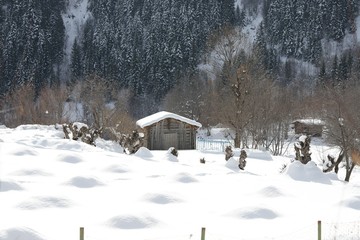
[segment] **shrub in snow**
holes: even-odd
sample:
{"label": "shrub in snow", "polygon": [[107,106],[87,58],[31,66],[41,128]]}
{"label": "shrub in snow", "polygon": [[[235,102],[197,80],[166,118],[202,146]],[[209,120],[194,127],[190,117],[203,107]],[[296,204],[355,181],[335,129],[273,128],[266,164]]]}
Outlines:
{"label": "shrub in snow", "polygon": [[295,152],[296,156],[295,159],[299,161],[304,164],[307,164],[311,159],[310,144],[311,140],[312,139],[308,136],[303,135],[299,137],[299,141],[294,143]]}
{"label": "shrub in snow", "polygon": [[91,128],[89,128],[86,124],[77,122],[73,123],[67,124],[63,124],[63,130],[66,139],[77,140],[75,141],[80,140],[85,143],[95,146],[95,141],[99,136],[101,132],[101,129]]}
{"label": "shrub in snow", "polygon": [[240,154],[239,163],[238,167],[242,170],[244,170],[245,166],[246,166],[246,162],[247,154],[245,150],[241,150]]}
{"label": "shrub in snow", "polygon": [[178,158],[178,152],[174,147],[170,147],[167,152],[166,155],[166,159],[173,162],[178,162],[177,156]]}
{"label": "shrub in snow", "polygon": [[206,162],[204,157],[202,158],[200,158],[200,163],[205,164],[205,162]]}
{"label": "shrub in snow", "polygon": [[225,149],[225,159],[227,162],[230,158],[234,156],[234,154],[231,146],[227,146]]}
{"label": "shrub in snow", "polygon": [[124,151],[128,154],[132,154],[138,151],[141,146],[142,148],[143,144],[144,134],[139,132],[135,130],[130,134],[122,134],[120,139],[119,141],[120,145],[124,148]]}
{"label": "shrub in snow", "polygon": [[172,147],[170,147],[168,151],[168,153],[172,154],[173,156],[178,157],[178,152],[176,148]]}
{"label": "shrub in snow", "polygon": [[237,160],[233,157],[231,157],[227,160],[225,165],[226,167],[231,169],[235,171],[240,169],[243,170],[245,169],[246,163],[247,154],[245,150],[241,150],[240,153],[239,160]]}
{"label": "shrub in snow", "polygon": [[340,152],[340,153],[336,160],[334,156],[330,155],[327,156],[327,160],[323,160],[323,172],[331,172],[333,170],[336,172],[334,173],[338,173],[339,168],[339,164],[343,161],[344,156],[344,152]]}

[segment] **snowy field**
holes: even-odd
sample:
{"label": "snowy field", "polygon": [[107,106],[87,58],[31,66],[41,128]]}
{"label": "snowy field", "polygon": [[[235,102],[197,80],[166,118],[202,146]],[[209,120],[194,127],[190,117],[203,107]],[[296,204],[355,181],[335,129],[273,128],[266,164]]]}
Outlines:
{"label": "snowy field", "polygon": [[[345,183],[332,173],[326,174],[322,173],[320,161],[328,149],[320,140],[315,141],[311,149],[313,153],[313,161],[304,166],[296,162],[291,163],[291,157],[276,157],[260,150],[248,150],[247,166],[244,171],[240,171],[235,160],[231,158],[227,163],[222,152],[179,151],[178,158],[169,156],[166,151],[151,151],[143,149],[131,156],[123,154],[121,148],[115,143],[98,140],[96,148],[79,142],[63,139],[63,133],[52,126],[26,125],[13,129],[0,126],[0,240],[50,240],[79,239],[79,227],[85,227],[85,240],[131,240],[200,239],[201,228],[206,227],[206,240],[256,239],[317,239],[317,221],[322,220],[322,239],[360,239],[360,173],[356,167],[349,183]],[[203,156],[206,161],[205,165],[199,162]],[[283,169],[285,163],[287,168]]]}

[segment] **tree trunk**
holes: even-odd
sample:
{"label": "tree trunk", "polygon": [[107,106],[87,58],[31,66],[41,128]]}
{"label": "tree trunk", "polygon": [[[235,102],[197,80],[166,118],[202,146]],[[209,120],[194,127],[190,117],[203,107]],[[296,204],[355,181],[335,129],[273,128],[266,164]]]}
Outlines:
{"label": "tree trunk", "polygon": [[353,163],[351,163],[351,167],[349,169],[347,168],[346,172],[345,181],[348,182],[349,182],[351,174],[355,166],[355,164]]}
{"label": "tree trunk", "polygon": [[339,169],[339,165],[342,161],[344,156],[344,152],[342,151],[339,155],[337,161],[335,162],[335,166],[334,170],[336,174],[338,173]]}
{"label": "tree trunk", "polygon": [[235,133],[235,138],[234,140],[235,148],[240,148],[241,144],[241,135],[239,130],[237,129]]}
{"label": "tree trunk", "polygon": [[355,165],[349,157],[347,153],[345,156],[346,164],[346,172],[345,179],[343,179],[347,182],[349,182],[352,171],[354,169]]}

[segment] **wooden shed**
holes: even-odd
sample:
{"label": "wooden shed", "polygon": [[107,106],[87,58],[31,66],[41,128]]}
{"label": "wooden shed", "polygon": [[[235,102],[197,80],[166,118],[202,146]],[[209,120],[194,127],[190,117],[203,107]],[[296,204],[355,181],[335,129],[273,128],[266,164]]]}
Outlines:
{"label": "wooden shed", "polygon": [[144,146],[151,150],[166,150],[171,147],[175,147],[177,149],[196,149],[196,133],[197,129],[201,127],[201,124],[193,120],[168,112],[162,111],[141,119],[136,122],[137,126],[141,128],[145,134],[144,139]]}
{"label": "wooden shed", "polygon": [[304,134],[313,136],[317,137],[321,137],[322,135],[324,125],[325,125],[323,121],[318,119],[299,119],[301,120],[297,120],[292,123],[295,131],[295,134]]}

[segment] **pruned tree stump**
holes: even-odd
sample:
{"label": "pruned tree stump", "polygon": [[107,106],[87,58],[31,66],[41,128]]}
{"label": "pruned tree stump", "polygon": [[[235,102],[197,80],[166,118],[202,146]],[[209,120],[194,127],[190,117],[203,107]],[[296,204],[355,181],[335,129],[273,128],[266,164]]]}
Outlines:
{"label": "pruned tree stump", "polygon": [[234,156],[234,153],[231,146],[227,146],[225,149],[225,160],[227,161],[232,157]]}
{"label": "pruned tree stump", "polygon": [[245,150],[241,150],[239,160],[239,165],[238,165],[241,170],[244,170],[246,165],[246,162],[247,154]]}
{"label": "pruned tree stump", "polygon": [[307,164],[311,159],[310,144],[311,140],[312,139],[308,136],[303,135],[299,137],[299,141],[295,143],[294,144],[295,151],[296,157],[294,158],[304,164]]}
{"label": "pruned tree stump", "polygon": [[66,139],[69,139],[77,141],[77,140],[81,140],[81,141],[90,145],[96,146],[95,142],[101,133],[101,129],[91,128],[89,128],[86,124],[78,122],[74,122],[74,123],[67,124],[63,124],[63,130]]}

